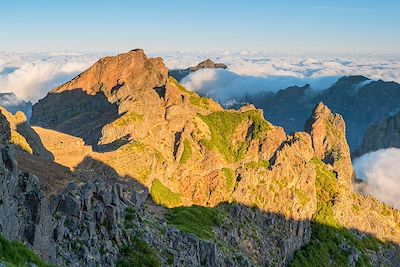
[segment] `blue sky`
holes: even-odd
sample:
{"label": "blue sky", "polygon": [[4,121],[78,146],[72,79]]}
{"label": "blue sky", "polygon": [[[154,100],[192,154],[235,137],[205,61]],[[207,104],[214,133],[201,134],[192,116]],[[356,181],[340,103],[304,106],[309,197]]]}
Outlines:
{"label": "blue sky", "polygon": [[343,0],[328,1],[274,0],[212,0],[168,0],[125,1],[121,0],[110,1],[96,0],[64,1],[24,0],[6,1],[0,0],[0,51],[6,52],[19,51],[35,52],[44,51],[123,51],[139,47],[151,52],[176,51],[239,51],[246,50],[255,51],[290,53],[400,53],[400,1],[379,0],[357,0],[353,1]]}

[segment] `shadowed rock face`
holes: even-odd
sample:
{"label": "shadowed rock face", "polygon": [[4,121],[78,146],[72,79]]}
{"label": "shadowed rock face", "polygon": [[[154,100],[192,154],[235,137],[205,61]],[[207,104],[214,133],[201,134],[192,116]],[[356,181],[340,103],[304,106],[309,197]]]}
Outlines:
{"label": "shadowed rock face", "polygon": [[398,114],[391,116],[386,119],[379,122],[371,125],[367,130],[365,134],[362,142],[360,146],[352,155],[354,157],[358,157],[363,154],[381,149],[389,148],[391,147],[400,148],[400,112]]}

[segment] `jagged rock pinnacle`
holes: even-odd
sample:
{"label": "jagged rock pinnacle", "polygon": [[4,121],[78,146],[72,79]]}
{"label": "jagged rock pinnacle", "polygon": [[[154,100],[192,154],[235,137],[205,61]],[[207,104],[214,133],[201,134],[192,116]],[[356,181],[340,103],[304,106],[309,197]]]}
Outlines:
{"label": "jagged rock pinnacle", "polygon": [[315,156],[323,161],[323,162],[332,166],[336,172],[339,180],[340,180],[345,184],[349,186],[351,185],[351,179],[353,176],[353,169],[351,163],[349,148],[346,140],[345,129],[345,123],[341,115],[337,114],[333,114],[329,108],[324,103],[320,102],[314,109],[312,114],[306,123],[304,129],[311,135]]}

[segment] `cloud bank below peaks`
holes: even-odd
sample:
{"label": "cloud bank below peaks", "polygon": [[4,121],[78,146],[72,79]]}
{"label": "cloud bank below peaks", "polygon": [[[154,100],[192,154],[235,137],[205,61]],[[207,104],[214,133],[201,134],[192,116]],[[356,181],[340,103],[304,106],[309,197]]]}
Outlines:
{"label": "cloud bank below peaks", "polygon": [[49,90],[69,80],[87,68],[102,56],[98,54],[58,53],[44,53],[37,54],[15,53],[11,54],[0,54],[0,93],[13,92],[18,98],[29,101],[34,103],[45,96]]}
{"label": "cloud bank below peaks", "polygon": [[224,101],[248,94],[253,94],[262,91],[276,91],[293,85],[302,86],[309,83],[314,90],[324,89],[330,86],[338,77],[350,75],[362,75],[375,80],[381,79],[387,81],[393,81],[400,82],[400,56],[355,55],[343,56],[296,56],[274,55],[259,53],[241,52],[243,53],[201,53],[197,54],[189,53],[173,53],[156,55],[163,57],[167,67],[171,69],[184,68],[195,65],[199,62],[208,58],[228,65],[228,70],[203,70],[191,74],[182,81],[187,88],[220,101]]}
{"label": "cloud bank below peaks", "polygon": [[400,161],[400,149],[396,148],[388,148],[365,154],[353,161],[353,165],[358,179],[361,179],[365,181],[365,187],[360,188],[365,193],[371,195],[395,208],[400,209],[400,173],[398,169]]}

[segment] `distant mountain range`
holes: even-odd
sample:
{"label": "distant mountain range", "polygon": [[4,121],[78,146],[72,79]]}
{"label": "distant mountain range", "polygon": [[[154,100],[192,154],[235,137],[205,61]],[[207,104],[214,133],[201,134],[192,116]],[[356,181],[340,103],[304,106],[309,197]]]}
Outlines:
{"label": "distant mountain range", "polygon": [[18,98],[15,94],[10,92],[11,93],[0,93],[0,106],[4,107],[6,109],[11,113],[15,115],[18,111],[20,111],[24,113],[28,119],[28,121],[30,117],[32,112],[32,104],[31,102],[22,100]]}
{"label": "distant mountain range", "polygon": [[346,134],[349,145],[353,152],[361,143],[368,127],[373,123],[378,122],[399,111],[400,95],[400,84],[393,82],[386,82],[381,80],[375,81],[369,79],[363,76],[347,76],[340,79],[327,89],[318,91],[312,88],[308,84],[301,87],[295,86],[286,88],[275,93],[271,92],[248,96],[238,102],[246,102],[254,104],[258,108],[264,109],[264,117],[272,123],[283,127],[288,133],[292,132],[302,130],[304,123],[311,113],[312,109],[317,103],[322,102],[331,108],[333,112],[341,114],[346,122]]}
{"label": "distant mountain range", "polygon": [[373,124],[368,127],[365,134],[361,144],[353,154],[353,157],[361,156],[363,154],[381,149],[392,148],[400,148],[400,112],[379,122]]}

